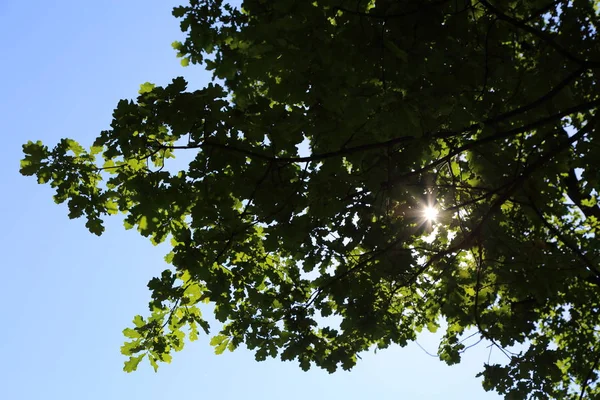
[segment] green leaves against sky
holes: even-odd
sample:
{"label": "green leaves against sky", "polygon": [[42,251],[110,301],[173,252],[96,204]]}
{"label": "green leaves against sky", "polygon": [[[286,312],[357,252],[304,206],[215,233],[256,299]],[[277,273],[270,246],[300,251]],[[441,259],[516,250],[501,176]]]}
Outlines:
{"label": "green leaves against sky", "polygon": [[[125,371],[134,371],[144,357],[155,368],[211,328],[200,310],[211,311],[221,324],[210,341],[218,354],[245,344],[261,360],[271,357],[297,361],[304,370],[316,365],[329,371],[352,368],[363,350],[408,344],[424,328],[435,332],[445,320],[438,356],[450,365],[459,362],[473,332],[496,352],[507,355],[503,364],[482,363],[483,386],[511,398],[600,398],[597,382],[600,359],[600,250],[597,239],[600,144],[597,140],[600,54],[597,6],[595,1],[333,0],[311,2],[247,0],[239,9],[217,0],[193,0],[173,11],[187,37],[173,45],[184,65],[197,64],[211,70],[216,81],[199,90],[190,90],[182,77],[165,86],[143,83],[136,100],[120,100],[109,130],[100,133],[88,151],[70,138],[51,148],[37,141],[25,144],[21,172],[55,188],[55,202],[68,204],[70,218],[86,217],[89,232],[102,234],[105,215],[122,213],[125,225],[156,243],[171,242],[167,269],[148,284],[152,294],[148,317],[137,316],[125,331]],[[170,159],[183,152],[192,161],[180,171]],[[427,206],[439,210],[433,222],[423,218]]]}

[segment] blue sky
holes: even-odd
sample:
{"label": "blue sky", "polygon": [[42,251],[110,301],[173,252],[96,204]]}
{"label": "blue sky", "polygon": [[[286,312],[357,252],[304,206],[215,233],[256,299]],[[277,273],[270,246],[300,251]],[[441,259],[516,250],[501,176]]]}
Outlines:
{"label": "blue sky", "polygon": [[[243,349],[215,357],[206,337],[188,346],[156,374],[145,364],[133,375],[122,372],[123,359],[118,350],[124,339],[120,331],[129,325],[133,315],[145,312],[148,298],[147,281],[166,267],[162,260],[167,248],[154,247],[135,231],[124,231],[118,219],[108,221],[106,234],[99,238],[88,233],[82,220],[68,220],[65,207],[53,204],[50,189],[18,174],[22,142],[40,139],[50,146],[63,137],[71,137],[88,146],[96,135],[110,124],[112,111],[119,99],[135,97],[140,84],[147,81],[166,85],[174,76],[183,75],[198,88],[210,78],[200,67],[181,68],[170,43],[181,38],[177,20],[170,16],[170,9],[180,2],[169,0],[38,1],[2,0],[0,4],[0,42],[3,53],[0,69],[0,113],[2,120],[0,167],[1,180],[0,213],[3,223],[0,232],[2,298],[5,304],[0,322],[0,399],[14,400],[127,399],[202,398],[218,396],[222,399],[322,399],[492,399],[500,396],[484,392],[475,376],[489,356],[485,345],[468,351],[461,365],[450,367],[424,353],[417,345],[366,354],[353,371],[331,374],[318,370],[302,372],[296,364],[271,360],[257,364],[251,353]],[[419,343],[434,353],[437,345],[425,336]]]}

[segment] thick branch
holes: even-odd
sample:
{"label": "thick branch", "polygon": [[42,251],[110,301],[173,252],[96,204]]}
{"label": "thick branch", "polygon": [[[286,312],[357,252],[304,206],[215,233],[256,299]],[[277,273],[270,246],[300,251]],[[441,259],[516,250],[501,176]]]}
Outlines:
{"label": "thick branch", "polygon": [[[385,148],[418,139],[414,136],[404,136],[391,139],[387,141],[366,144],[352,147],[344,148],[334,151],[302,157],[278,157],[217,142],[206,140],[197,144],[176,146],[161,146],[160,149],[198,149],[211,147],[242,154],[249,157],[269,161],[287,163],[296,163],[313,162],[335,157],[340,157],[375,149]],[[416,171],[410,173],[409,175],[417,174],[433,168],[448,161],[453,157],[465,151],[480,145],[502,139],[511,137],[537,128],[552,122],[555,122],[566,116],[579,112],[586,111],[600,104],[600,99],[575,106],[515,129],[498,133],[478,140],[468,142],[464,145],[456,149],[446,156]],[[481,127],[480,123],[466,128],[461,132],[455,134],[465,133]],[[442,138],[449,137],[448,133],[438,134],[433,133],[430,137],[435,138]],[[406,178],[403,176],[399,179],[395,179],[394,182]],[[498,117],[492,120],[498,121]]]}
{"label": "thick branch", "polygon": [[600,209],[596,206],[583,205],[585,199],[583,194],[578,180],[575,173],[574,169],[571,168],[566,178],[563,179],[563,182],[566,186],[567,190],[567,194],[574,203],[583,213],[587,218],[593,216],[600,221]]}

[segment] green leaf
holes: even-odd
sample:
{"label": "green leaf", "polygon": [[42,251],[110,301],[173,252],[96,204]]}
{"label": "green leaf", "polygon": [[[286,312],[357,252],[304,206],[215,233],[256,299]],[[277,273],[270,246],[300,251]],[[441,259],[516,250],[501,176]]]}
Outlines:
{"label": "green leaf", "polygon": [[158,371],[158,363],[156,361],[155,357],[151,356],[149,356],[149,360],[152,367],[155,373]]}
{"label": "green leaf", "polygon": [[104,149],[104,147],[102,146],[91,146],[90,149],[90,155],[94,155],[101,154]]}
{"label": "green leaf", "polygon": [[125,328],[123,331],[123,335],[129,338],[136,339],[141,337],[140,333],[137,330],[129,328]]}
{"label": "green leaf", "polygon": [[172,356],[170,354],[166,353],[163,353],[159,355],[159,359],[163,362],[167,363],[171,363],[172,359]]}
{"label": "green leaf", "polygon": [[221,354],[226,350],[230,340],[227,336],[221,334],[213,337],[210,341],[210,345],[214,347],[215,349],[215,354],[219,355]]}
{"label": "green leaf", "polygon": [[140,341],[133,341],[131,342],[127,342],[122,346],[121,347],[121,354],[128,356],[129,356],[142,350],[144,348],[140,345]]}
{"label": "green leaf", "polygon": [[145,322],[142,316],[138,315],[136,315],[133,320],[134,325],[138,328],[140,328],[144,326],[145,324]]}
{"label": "green leaf", "polygon": [[152,92],[156,85],[149,82],[146,82],[140,85],[140,89],[137,93],[142,94]]}
{"label": "green leaf", "polygon": [[190,341],[194,341],[198,340],[198,331],[195,327],[191,329],[189,333],[189,339]]}
{"label": "green leaf", "polygon": [[123,370],[128,373],[137,370],[137,368],[142,359],[144,358],[146,354],[143,354],[139,356],[131,356],[124,364]]}

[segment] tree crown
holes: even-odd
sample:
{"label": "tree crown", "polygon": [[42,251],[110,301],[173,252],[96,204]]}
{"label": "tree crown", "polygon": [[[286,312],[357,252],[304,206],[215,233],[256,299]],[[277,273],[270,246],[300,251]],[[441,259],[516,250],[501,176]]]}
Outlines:
{"label": "tree crown", "polygon": [[[484,364],[484,386],[512,398],[578,398],[598,396],[600,282],[597,191],[599,186],[597,129],[599,50],[597,1],[471,0],[275,1],[245,0],[240,8],[215,0],[192,0],[173,11],[187,37],[174,45],[183,64],[200,64],[211,70],[216,81],[199,90],[190,90],[182,77],[163,87],[143,83],[136,101],[121,100],[114,112],[110,130],[102,131],[88,151],[73,139],[64,139],[51,149],[40,142],[27,142],[20,171],[56,188],[55,202],[68,204],[70,218],[86,217],[89,232],[102,234],[104,215],[123,213],[126,229],[135,228],[155,244],[170,240],[173,249],[165,258],[171,266],[147,284],[152,292],[149,317],[136,316],[121,352],[129,357],[124,370],[133,371],[145,355],[154,367],[183,348],[185,335],[193,341],[210,326],[201,315],[200,304],[211,303],[221,328],[211,341],[217,353],[245,344],[261,360],[279,355],[283,360],[297,360],[304,370],[314,364],[329,371],[352,368],[360,351],[407,344],[423,329],[445,328],[437,355],[448,364],[458,363],[471,331],[507,356],[506,364]],[[169,160],[181,152],[193,153],[188,166],[180,171],[169,168]]]}

